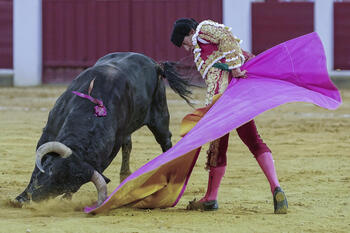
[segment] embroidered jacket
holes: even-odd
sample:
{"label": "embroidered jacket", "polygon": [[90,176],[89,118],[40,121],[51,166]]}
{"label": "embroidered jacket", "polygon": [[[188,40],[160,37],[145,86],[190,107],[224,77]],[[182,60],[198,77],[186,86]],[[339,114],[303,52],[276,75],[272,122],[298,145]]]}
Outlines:
{"label": "embroidered jacket", "polygon": [[241,40],[234,36],[231,32],[231,28],[228,27],[210,20],[205,20],[200,23],[197,27],[196,31],[192,38],[192,42],[195,47],[194,51],[195,62],[198,70],[201,74],[203,78],[205,78],[209,70],[215,63],[219,63],[226,64],[227,69],[231,70],[239,67],[244,64],[245,59],[239,44],[241,43]]}

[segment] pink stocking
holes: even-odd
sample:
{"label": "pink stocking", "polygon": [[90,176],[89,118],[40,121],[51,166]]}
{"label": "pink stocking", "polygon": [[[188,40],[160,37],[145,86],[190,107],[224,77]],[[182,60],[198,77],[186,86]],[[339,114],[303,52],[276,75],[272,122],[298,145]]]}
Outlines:
{"label": "pink stocking", "polygon": [[274,192],[275,188],[280,186],[278,181],[277,176],[275,169],[273,158],[271,153],[269,152],[265,152],[256,157],[256,159],[264,173],[268,180],[270,185],[271,190],[272,194]]}
{"label": "pink stocking", "polygon": [[213,200],[217,200],[217,197],[220,184],[221,180],[225,173],[226,166],[222,166],[218,167],[210,167],[209,178],[208,182],[208,186],[206,194],[200,201],[201,202],[203,202]]}

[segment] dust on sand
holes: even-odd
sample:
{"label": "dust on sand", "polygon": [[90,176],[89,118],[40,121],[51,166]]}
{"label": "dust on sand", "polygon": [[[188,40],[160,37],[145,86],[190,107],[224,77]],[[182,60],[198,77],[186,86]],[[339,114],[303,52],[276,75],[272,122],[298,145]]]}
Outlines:
{"label": "dust on sand", "polygon": [[[350,90],[342,90],[343,104],[337,111],[329,111],[307,103],[298,103],[288,104],[269,111],[257,117],[256,122],[261,136],[272,150],[280,182],[286,193],[289,203],[289,211],[287,215],[274,215],[272,199],[268,183],[255,160],[240,140],[235,131],[231,133],[228,155],[228,167],[219,192],[219,210],[215,212],[185,211],[187,203],[195,197],[200,198],[205,193],[208,173],[204,170],[207,144],[203,149],[183,197],[175,208],[146,210],[124,208],[112,210],[108,213],[92,216],[83,213],[82,208],[96,200],[97,195],[93,184],[86,184],[74,195],[71,202],[58,198],[39,204],[33,203],[20,208],[14,208],[9,202],[26,187],[34,166],[35,148],[47,119],[49,111],[60,94],[64,91],[65,87],[44,87],[31,88],[0,88],[0,156],[1,160],[0,173],[0,232],[75,232],[196,232],[350,232]],[[144,127],[132,135],[133,147],[131,159],[131,166],[133,171],[162,152],[148,129]],[[183,116],[192,111],[179,97],[170,90],[166,90],[171,117],[171,130],[173,134],[173,144],[179,140],[179,125]],[[108,186],[110,193],[118,186],[121,157],[119,154],[104,174],[113,180]],[[195,91],[195,99],[203,99],[205,90],[199,89]]]}

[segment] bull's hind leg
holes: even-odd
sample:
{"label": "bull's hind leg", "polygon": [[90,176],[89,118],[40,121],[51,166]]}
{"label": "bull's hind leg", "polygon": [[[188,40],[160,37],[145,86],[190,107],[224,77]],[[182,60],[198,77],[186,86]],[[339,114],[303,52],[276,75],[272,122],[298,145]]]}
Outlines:
{"label": "bull's hind leg", "polygon": [[128,177],[131,173],[129,163],[132,146],[131,136],[128,136],[122,145],[122,161],[120,173],[120,182],[121,182]]}
{"label": "bull's hind leg", "polygon": [[156,140],[160,145],[162,149],[163,153],[172,147],[171,137],[172,135],[169,129],[169,116],[167,106],[166,107],[166,111],[162,112],[156,112],[158,111],[153,112],[153,120],[148,124],[148,128],[151,130],[154,135]]}
{"label": "bull's hind leg", "polygon": [[159,143],[164,153],[166,151],[172,147],[171,137],[172,135],[169,129],[169,120],[170,118],[167,104],[166,95],[166,90],[163,81],[160,79],[158,79],[158,84],[156,92],[153,99],[151,108],[150,113],[150,120],[147,126],[151,130],[155,137],[157,142]]}

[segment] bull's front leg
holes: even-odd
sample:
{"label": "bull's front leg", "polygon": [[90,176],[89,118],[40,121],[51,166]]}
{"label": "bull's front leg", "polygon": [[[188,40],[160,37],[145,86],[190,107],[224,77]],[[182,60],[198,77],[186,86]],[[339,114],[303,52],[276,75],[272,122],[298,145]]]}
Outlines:
{"label": "bull's front leg", "polygon": [[128,177],[131,173],[129,163],[132,146],[131,136],[128,136],[122,145],[122,162],[120,172],[120,182],[121,182]]}

